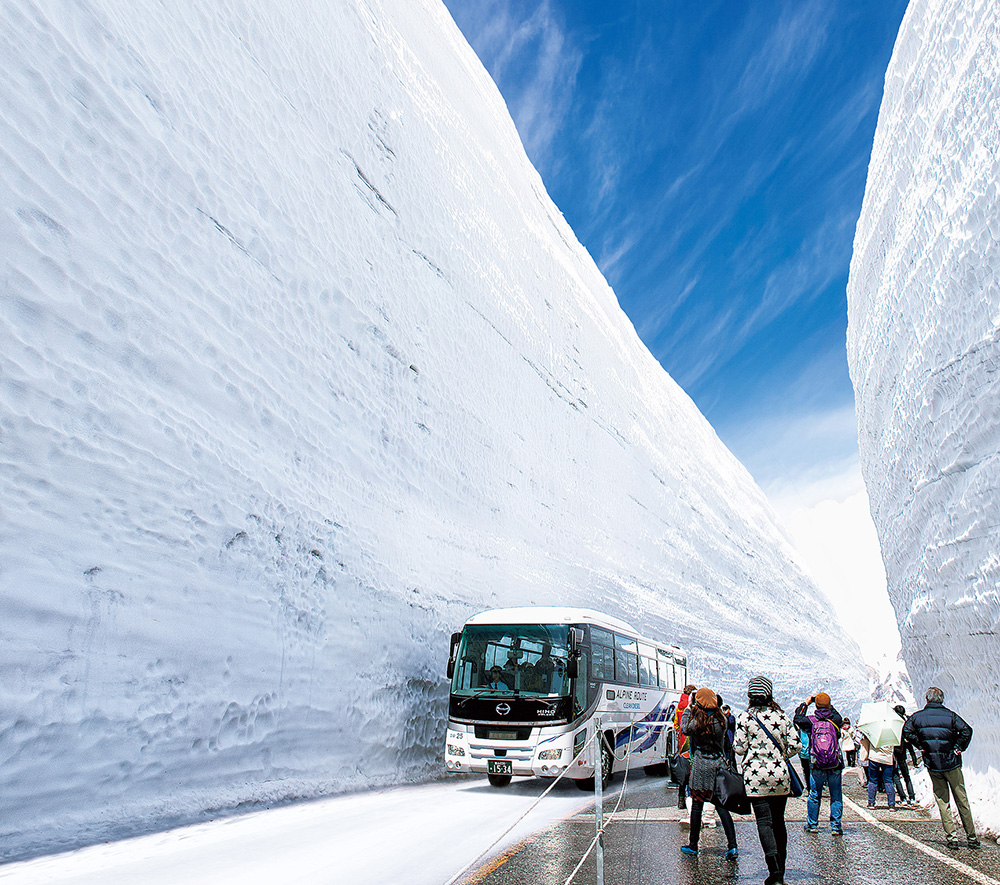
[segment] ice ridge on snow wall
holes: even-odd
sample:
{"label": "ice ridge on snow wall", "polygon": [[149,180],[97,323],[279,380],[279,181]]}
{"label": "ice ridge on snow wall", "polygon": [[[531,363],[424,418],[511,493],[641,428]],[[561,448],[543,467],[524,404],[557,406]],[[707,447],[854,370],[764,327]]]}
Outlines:
{"label": "ice ridge on snow wall", "polygon": [[969,793],[980,800],[976,813],[999,830],[1000,720],[996,699],[1000,689],[1000,387],[1000,8],[996,3],[913,0],[906,12],[888,70],[861,216],[857,227],[848,290],[848,354],[857,401],[862,464],[914,693],[920,703],[929,684],[944,689],[946,705],[963,713],[976,732],[964,766],[978,775]]}
{"label": "ice ridge on snow wall", "polygon": [[238,1],[28,0],[0,7],[0,337],[0,850],[7,859],[190,820],[249,805],[441,776],[448,636],[473,612],[502,605],[556,604],[598,607],[689,649],[697,677],[732,695],[751,671],[769,673],[786,704],[823,686],[841,698],[860,698],[867,680],[858,651],[803,570],[763,496],[695,408],[643,347],[604,279],[552,203],[527,159],[499,93],[438,0],[356,0],[298,5]]}

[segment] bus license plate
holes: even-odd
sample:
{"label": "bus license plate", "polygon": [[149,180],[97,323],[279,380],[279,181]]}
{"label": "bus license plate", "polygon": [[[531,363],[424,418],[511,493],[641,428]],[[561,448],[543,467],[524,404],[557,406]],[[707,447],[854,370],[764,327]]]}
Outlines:
{"label": "bus license plate", "polygon": [[512,762],[509,760],[488,760],[488,773],[494,775],[513,775]]}

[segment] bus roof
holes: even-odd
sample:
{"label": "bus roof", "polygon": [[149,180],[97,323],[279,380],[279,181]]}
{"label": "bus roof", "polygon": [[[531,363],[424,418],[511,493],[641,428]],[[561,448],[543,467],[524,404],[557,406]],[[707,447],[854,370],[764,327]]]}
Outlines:
{"label": "bus roof", "polygon": [[467,624],[590,624],[601,626],[630,633],[639,638],[643,636],[635,628],[623,620],[589,609],[569,607],[539,606],[527,606],[491,610],[480,613],[468,619]]}

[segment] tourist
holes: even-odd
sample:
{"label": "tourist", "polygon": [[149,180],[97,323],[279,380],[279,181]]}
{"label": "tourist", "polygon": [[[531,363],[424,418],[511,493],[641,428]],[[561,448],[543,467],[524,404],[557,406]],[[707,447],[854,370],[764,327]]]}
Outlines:
{"label": "tourist", "polygon": [[788,759],[796,754],[800,745],[797,731],[792,722],[774,699],[771,680],[763,676],[755,676],[747,683],[748,709],[737,717],[734,751],[743,774],[747,793],[755,816],[760,841],[768,871],[765,885],[779,885],[784,882],[787,848],[787,830],[785,822],[785,807],[791,788]]}
{"label": "tourist", "polygon": [[725,763],[725,751],[727,722],[719,707],[717,697],[711,689],[703,687],[696,692],[693,700],[684,711],[681,722],[682,733],[688,737],[691,762],[690,786],[691,802],[689,842],[680,849],[686,855],[697,855],[704,803],[711,802],[715,807],[727,838],[726,858],[732,860],[738,856],[735,829],[730,813],[718,803],[715,794],[715,781],[719,770]]}
{"label": "tourist", "polygon": [[926,691],[926,706],[913,714],[903,727],[903,739],[919,748],[931,780],[935,798],[945,832],[948,847],[957,850],[959,843],[950,805],[950,794],[954,796],[970,848],[979,848],[980,844],[967,796],[962,769],[962,754],[972,742],[973,730],[960,716],[943,706],[944,694],[940,688],[932,687]]}

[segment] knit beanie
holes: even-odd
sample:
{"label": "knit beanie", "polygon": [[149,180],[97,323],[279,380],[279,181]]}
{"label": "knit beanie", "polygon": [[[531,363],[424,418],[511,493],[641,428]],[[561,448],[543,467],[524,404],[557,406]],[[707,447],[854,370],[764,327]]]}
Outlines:
{"label": "knit beanie", "polygon": [[831,697],[825,692],[819,692],[815,697],[815,704],[817,708],[829,708],[831,705]]}
{"label": "knit beanie", "polygon": [[761,676],[754,676],[749,680],[747,692],[748,698],[753,699],[757,699],[765,701],[770,700],[773,694],[773,687],[771,682],[767,677]]}
{"label": "knit beanie", "polygon": [[695,695],[695,699],[698,705],[706,709],[713,709],[717,708],[718,704],[717,698],[715,694],[711,689],[703,687],[697,690]]}

